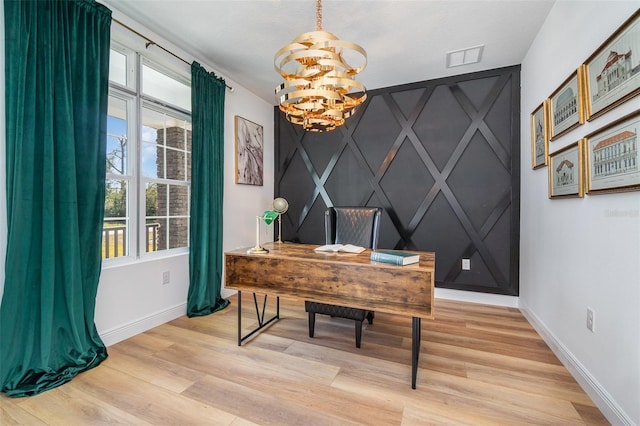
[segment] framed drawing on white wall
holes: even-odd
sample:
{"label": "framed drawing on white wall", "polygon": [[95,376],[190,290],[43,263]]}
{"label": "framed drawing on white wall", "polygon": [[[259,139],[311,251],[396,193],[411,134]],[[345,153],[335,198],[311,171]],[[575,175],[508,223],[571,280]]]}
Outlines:
{"label": "framed drawing on white wall", "polygon": [[531,114],[531,144],[532,168],[536,169],[547,165],[548,149],[548,144],[547,105],[548,101],[545,100],[542,104],[537,107]]}
{"label": "framed drawing on white wall", "polygon": [[263,186],[263,154],[264,150],[263,141],[263,127],[246,119],[236,115],[235,118],[235,183],[240,184],[254,185]]}
{"label": "framed drawing on white wall", "polygon": [[554,93],[550,96],[549,103],[549,139],[553,140],[584,123],[585,119],[584,108],[583,82],[584,66],[581,66],[568,77]]}
{"label": "framed drawing on white wall", "polygon": [[577,141],[549,155],[548,174],[549,198],[584,197],[584,164],[583,141]]}
{"label": "framed drawing on white wall", "polygon": [[640,8],[590,56],[585,63],[585,79],[587,120],[590,121],[634,97],[640,94]]}
{"label": "framed drawing on white wall", "polygon": [[624,117],[585,137],[587,156],[587,191],[589,195],[600,193],[622,192],[640,190],[640,156],[638,148],[638,132],[640,128],[640,110]]}

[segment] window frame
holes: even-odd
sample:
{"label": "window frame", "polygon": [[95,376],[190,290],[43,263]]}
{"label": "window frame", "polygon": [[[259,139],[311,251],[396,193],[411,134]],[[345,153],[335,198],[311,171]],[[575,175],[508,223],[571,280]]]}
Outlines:
{"label": "window frame", "polygon": [[[187,123],[187,130],[191,128],[191,112],[171,103],[142,93],[142,68],[143,64],[191,88],[190,74],[185,70],[179,70],[172,67],[170,60],[165,64],[159,63],[157,57],[150,58],[140,51],[111,39],[111,49],[126,56],[126,86],[109,79],[109,97],[124,100],[126,104],[127,145],[126,162],[127,174],[106,173],[105,180],[123,180],[128,182],[126,215],[124,219],[127,224],[126,231],[125,255],[101,259],[105,268],[142,261],[179,255],[188,253],[190,247],[189,228],[191,189],[190,172],[186,169],[188,165],[187,156],[192,156],[192,152],[185,143],[183,151],[185,156],[185,165],[184,180],[160,178],[150,178],[143,176],[141,149],[143,145],[142,135],[143,127],[143,107],[151,107],[154,111],[163,113]],[[187,187],[187,216],[182,215],[178,217],[187,219],[187,237],[186,246],[148,251],[146,203],[146,185],[149,182]],[[168,206],[165,217],[165,224],[172,220]]]}

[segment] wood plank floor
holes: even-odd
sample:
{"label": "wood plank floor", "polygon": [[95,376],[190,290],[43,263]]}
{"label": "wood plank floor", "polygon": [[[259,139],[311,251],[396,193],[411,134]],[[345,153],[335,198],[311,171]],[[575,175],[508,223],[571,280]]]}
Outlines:
{"label": "wood plank floor", "polygon": [[[416,391],[410,388],[411,319],[377,312],[373,325],[365,325],[361,349],[355,349],[353,322],[321,315],[317,317],[315,338],[309,339],[303,301],[281,299],[281,319],[240,347],[236,344],[237,300],[235,295],[226,309],[210,316],[190,319],[182,317],[107,348],[110,356],[100,366],[80,375],[66,385],[34,397],[13,399],[0,395],[0,424],[5,425],[97,425],[102,424],[213,425],[457,425],[500,425],[545,424],[558,425],[609,424],[600,412],[517,309],[441,300],[436,301],[435,320],[422,320],[422,342]],[[251,329],[255,313],[249,296],[243,299],[244,325]]]}

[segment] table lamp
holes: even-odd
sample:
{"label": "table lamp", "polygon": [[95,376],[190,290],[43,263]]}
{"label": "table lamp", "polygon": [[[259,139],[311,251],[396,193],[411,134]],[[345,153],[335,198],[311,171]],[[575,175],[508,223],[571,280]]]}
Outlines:
{"label": "table lamp", "polygon": [[273,200],[272,206],[274,210],[278,213],[278,238],[277,243],[283,243],[281,235],[281,215],[285,213],[289,209],[289,205],[287,200],[281,197],[278,197]]}
{"label": "table lamp", "polygon": [[262,215],[256,217],[256,246],[247,250],[247,254],[265,254],[269,252],[267,249],[263,248],[260,244],[260,236],[259,231],[260,225],[260,221],[263,220],[265,221],[266,225],[270,225],[278,216],[280,214],[276,211],[270,210],[266,210]]}

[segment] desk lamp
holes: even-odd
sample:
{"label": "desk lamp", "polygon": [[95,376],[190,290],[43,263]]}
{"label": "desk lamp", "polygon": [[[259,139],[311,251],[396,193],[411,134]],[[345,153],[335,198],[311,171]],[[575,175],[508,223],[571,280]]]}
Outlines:
{"label": "desk lamp", "polygon": [[265,221],[266,225],[270,225],[278,216],[280,214],[276,211],[270,210],[266,210],[262,215],[256,217],[256,246],[247,250],[247,254],[265,254],[269,252],[267,249],[263,248],[260,244],[260,235],[259,231],[260,227],[260,221],[263,220]]}
{"label": "desk lamp", "polygon": [[272,204],[273,209],[278,213],[278,238],[277,243],[283,243],[281,235],[281,218],[282,214],[286,213],[289,207],[288,201],[281,197],[277,197],[279,198],[275,198]]}

